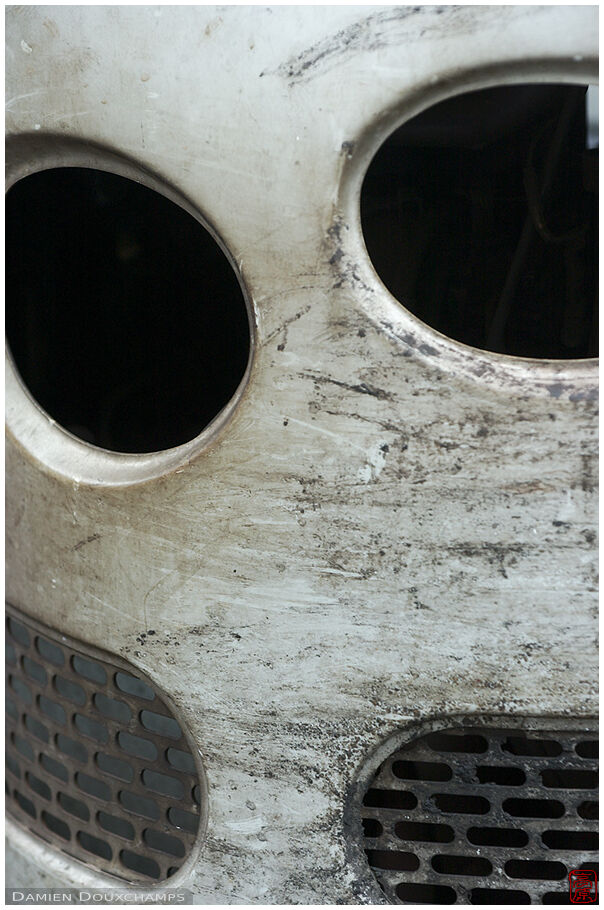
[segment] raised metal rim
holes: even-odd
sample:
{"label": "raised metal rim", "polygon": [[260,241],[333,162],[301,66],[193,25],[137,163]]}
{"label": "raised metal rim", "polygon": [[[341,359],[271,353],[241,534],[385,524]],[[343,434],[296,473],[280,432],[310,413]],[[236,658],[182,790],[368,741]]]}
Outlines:
{"label": "raised metal rim", "polygon": [[223,251],[239,282],[247,311],[250,337],[250,351],[245,372],[232,398],[212,421],[192,440],[176,447],[152,453],[131,454],[108,451],[77,438],[54,421],[34,399],[22,381],[7,346],[5,352],[6,425],[8,433],[19,446],[36,459],[42,468],[79,483],[97,485],[120,486],[144,482],[165,475],[186,464],[206,450],[223,431],[243,398],[251,376],[255,356],[257,318],[251,295],[245,283],[240,267],[215,229],[199,210],[165,180],[118,153],[95,144],[59,136],[35,133],[14,136],[7,139],[6,158],[7,169],[6,192],[19,180],[34,173],[57,167],[84,167],[113,173],[138,182],[161,194],[182,208],[205,228]]}
{"label": "raised metal rim", "polygon": [[332,261],[344,283],[352,265],[358,278],[357,301],[371,321],[397,344],[412,347],[415,355],[428,361],[435,367],[485,386],[498,387],[510,393],[517,391],[559,399],[581,400],[597,398],[598,359],[540,360],[495,353],[472,347],[442,334],[412,314],[386,288],[374,268],[365,244],[361,221],[361,188],[370,163],[383,142],[403,123],[441,101],[472,90],[528,82],[598,83],[598,60],[578,55],[575,60],[538,59],[519,63],[494,64],[488,67],[456,69],[453,74],[443,74],[415,87],[402,97],[395,98],[390,106],[365,126],[361,134],[351,144],[351,151],[344,159],[336,206],[335,229],[331,230]]}

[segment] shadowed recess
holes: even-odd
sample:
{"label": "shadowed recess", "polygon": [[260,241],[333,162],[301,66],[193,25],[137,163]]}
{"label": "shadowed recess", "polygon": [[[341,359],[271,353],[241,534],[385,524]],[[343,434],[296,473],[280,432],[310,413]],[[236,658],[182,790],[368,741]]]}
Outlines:
{"label": "shadowed recess", "polygon": [[230,401],[245,373],[250,350],[250,331],[246,305],[239,281],[225,254],[209,232],[182,208],[148,187],[117,175],[86,168],[56,168],[27,176],[12,187],[6,200],[6,330],[9,347],[21,379],[39,405],[68,432],[99,447],[120,452],[143,453],[171,448],[195,438]]}
{"label": "shadowed recess", "polygon": [[554,84],[517,84],[466,92],[433,105],[399,127],[379,148],[368,169],[361,193],[361,217],[365,243],[374,268],[387,288],[412,314],[443,334],[471,346],[510,355],[544,359],[566,359],[598,356],[597,302],[598,137],[597,108],[587,97],[587,86]]}

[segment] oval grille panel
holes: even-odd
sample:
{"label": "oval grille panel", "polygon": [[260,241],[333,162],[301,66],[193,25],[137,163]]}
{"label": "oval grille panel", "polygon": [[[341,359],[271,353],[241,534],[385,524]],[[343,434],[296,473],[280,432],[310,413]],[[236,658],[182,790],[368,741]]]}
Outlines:
{"label": "oval grille panel", "polygon": [[34,625],[11,609],[7,609],[6,708],[6,808],[14,819],[47,842],[94,868],[140,884],[165,880],[177,871],[195,842],[201,824],[203,787],[187,739],[173,713],[152,685],[135,670],[130,674],[121,660],[119,666],[66,644],[49,630]]}
{"label": "oval grille panel", "polygon": [[364,849],[376,879],[390,903],[477,903],[569,903],[568,876],[572,869],[590,868],[597,872],[597,741],[593,734],[567,732],[472,729],[446,729],[420,737],[389,756],[378,770],[365,793],[361,810]]}

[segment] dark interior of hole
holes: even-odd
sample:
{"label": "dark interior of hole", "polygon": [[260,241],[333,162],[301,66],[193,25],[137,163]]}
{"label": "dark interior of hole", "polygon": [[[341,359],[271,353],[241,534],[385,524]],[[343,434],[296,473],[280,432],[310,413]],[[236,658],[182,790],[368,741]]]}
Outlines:
{"label": "dark interior of hole", "polygon": [[583,358],[597,356],[597,232],[598,150],[586,144],[586,86],[528,84],[500,87],[466,93],[437,104],[404,124],[387,139],[372,161],[362,187],[361,210],[365,242],[374,267],[389,291],[420,319],[442,333],[474,347],[530,358]]}
{"label": "dark interior of hole", "polygon": [[249,355],[249,323],[242,291],[229,261],[209,233],[189,213],[151,189],[116,175],[84,168],[60,168],[37,173],[18,182],[8,193],[6,203],[6,328],[8,343],[18,371],[33,397],[51,417],[73,434],[100,447],[121,452],[149,452],[169,448],[194,438],[228,403],[244,375]]}

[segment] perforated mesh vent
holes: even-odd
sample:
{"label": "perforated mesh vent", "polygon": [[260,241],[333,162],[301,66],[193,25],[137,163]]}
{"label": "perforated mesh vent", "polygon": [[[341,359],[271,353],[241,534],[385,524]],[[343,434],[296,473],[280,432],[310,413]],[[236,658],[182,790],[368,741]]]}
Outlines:
{"label": "perforated mesh vent", "polygon": [[6,804],[8,813],[38,836],[81,861],[132,882],[160,881],[171,876],[182,864],[197,837],[202,811],[203,790],[193,756],[178,721],[147,679],[126,669],[68,646],[49,631],[30,623],[11,609],[7,610],[6,661]]}
{"label": "perforated mesh vent", "polygon": [[371,868],[390,903],[471,903],[476,904],[569,903],[568,873],[573,869],[588,868],[597,872],[597,831],[598,743],[594,735],[554,732],[530,732],[483,729],[448,729],[421,737],[390,756],[380,767],[365,794],[361,811],[365,849]]}

